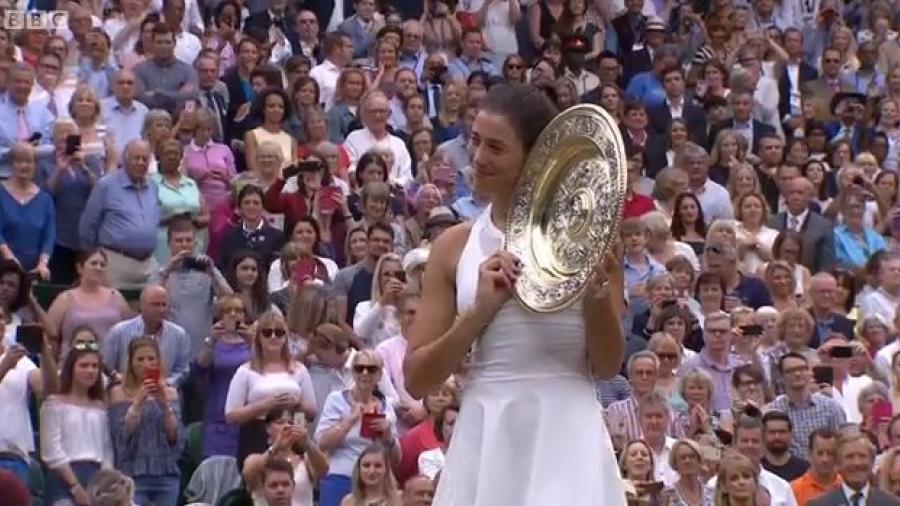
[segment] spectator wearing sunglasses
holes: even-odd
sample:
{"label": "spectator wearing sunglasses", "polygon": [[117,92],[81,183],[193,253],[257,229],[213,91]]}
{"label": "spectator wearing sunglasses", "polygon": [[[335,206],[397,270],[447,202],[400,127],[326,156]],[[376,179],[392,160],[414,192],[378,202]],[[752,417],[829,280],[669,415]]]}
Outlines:
{"label": "spectator wearing sunglasses", "polygon": [[392,464],[396,464],[401,457],[396,433],[396,416],[391,404],[377,388],[382,377],[383,361],[375,350],[364,350],[355,354],[352,363],[354,385],[350,388],[333,392],[327,397],[315,434],[315,439],[323,450],[329,454],[330,466],[329,474],[324,477],[321,483],[320,505],[325,506],[338,506],[343,498],[351,491],[354,465],[368,446],[375,442],[384,444]]}
{"label": "spectator wearing sunglasses", "polygon": [[224,408],[225,420],[230,423],[239,425],[237,453],[238,467],[242,465],[247,455],[254,453],[261,453],[267,448],[267,438],[264,419],[267,413],[276,407],[300,409],[310,421],[317,415],[317,405],[310,374],[304,365],[294,360],[289,348],[287,323],[279,313],[267,312],[260,316],[256,324],[256,333],[252,340],[250,360],[239,367],[230,382]]}

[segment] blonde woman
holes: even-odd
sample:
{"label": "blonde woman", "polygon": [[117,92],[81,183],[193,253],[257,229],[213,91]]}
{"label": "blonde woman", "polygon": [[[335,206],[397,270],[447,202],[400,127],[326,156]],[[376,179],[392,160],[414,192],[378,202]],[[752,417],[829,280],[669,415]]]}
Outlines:
{"label": "blonde woman", "polygon": [[457,137],[462,129],[462,120],[465,114],[466,94],[466,89],[464,83],[451,83],[446,86],[441,102],[436,122],[434,122],[436,143],[441,143]]}
{"label": "blonde woman", "polygon": [[726,410],[721,412],[711,409],[712,396],[715,389],[712,377],[704,369],[694,368],[680,375],[678,392],[687,404],[687,421],[686,434],[690,437],[695,437],[699,434],[708,434],[720,430],[731,433],[733,429],[733,424],[730,411]]}
{"label": "blonde woman", "polygon": [[677,411],[682,411],[686,409],[686,404],[677,391],[677,381],[676,372],[683,360],[683,348],[676,339],[664,332],[656,332],[647,343],[647,349],[655,354],[659,362],[659,374],[654,388],[664,394],[672,408]]}
{"label": "blonde woman", "polygon": [[738,163],[732,168],[727,187],[733,201],[743,195],[750,193],[761,193],[761,187],[758,176],[752,165],[745,163]]}
{"label": "blonde woman", "polygon": [[387,455],[392,465],[398,463],[401,455],[396,435],[396,416],[391,404],[377,389],[383,373],[383,360],[375,350],[361,350],[352,357],[353,387],[331,392],[326,399],[316,430],[315,439],[323,450],[328,453],[331,464],[328,474],[321,481],[320,502],[322,506],[338,506],[344,497],[353,491],[353,477],[357,462],[373,442],[380,442],[385,445]]}
{"label": "blonde woman", "polygon": [[[840,52],[842,61],[841,66],[842,71],[850,73],[854,73],[859,69],[860,63],[856,55],[857,45],[852,31],[849,27],[835,23],[829,35],[829,42],[826,47],[834,48]],[[821,67],[818,72],[822,72]]]}
{"label": "blonde woman", "polygon": [[280,313],[268,312],[261,315],[257,321],[251,348],[251,359],[239,367],[230,382],[224,408],[226,421],[240,426],[238,438],[238,465],[242,464],[248,454],[264,452],[266,446],[265,416],[275,407],[300,408],[310,421],[317,415],[317,406],[311,378],[305,366],[294,360],[289,350],[287,325]]}
{"label": "blonde woman", "polygon": [[900,447],[893,447],[883,454],[878,468],[877,483],[880,489],[895,495],[900,495],[900,466]]}
{"label": "blonde woman", "polygon": [[715,242],[726,242],[737,247],[737,235],[735,227],[735,223],[733,220],[717,219],[711,224],[707,230],[706,239],[706,243]]}
{"label": "blonde woman", "polygon": [[745,162],[746,155],[748,151],[748,144],[745,138],[731,129],[722,129],[717,134],[710,152],[710,177],[715,181],[721,184],[726,181],[729,181],[731,175],[738,164]]}
{"label": "blonde woman", "polygon": [[671,491],[672,501],[669,506],[712,506],[712,498],[705,493],[702,472],[702,459],[703,451],[698,443],[692,439],[681,439],[674,443],[669,453],[669,467],[677,473],[680,479],[672,485]]}
{"label": "blonde woman", "polygon": [[[336,319],[332,313],[335,309],[331,303],[326,289],[322,285],[314,284],[299,285],[293,292],[287,310],[287,320],[291,335],[290,345],[293,356],[300,356],[307,353],[309,342],[319,325]],[[316,399],[321,402],[325,399]]]}
{"label": "blonde woman", "polygon": [[388,460],[389,453],[385,447],[376,443],[365,449],[355,464],[352,478],[353,482],[351,493],[341,501],[340,506],[402,506],[403,502],[399,489],[391,471],[391,466]]}
{"label": "blonde woman", "polygon": [[626,492],[629,496],[633,495],[638,496],[645,496],[644,490],[644,486],[654,481],[654,452],[646,441],[642,440],[634,440],[627,443],[621,452],[619,459],[619,465],[622,478],[627,482]]}
{"label": "blonde woman", "polygon": [[794,289],[796,285],[795,272],[788,263],[780,260],[769,262],[765,269],[764,279],[772,300],[773,307],[780,311],[798,307],[798,299],[795,295]]}
{"label": "blonde woman", "polygon": [[385,340],[398,335],[400,327],[397,312],[397,306],[399,299],[406,288],[406,276],[402,266],[401,258],[393,253],[388,253],[378,258],[373,275],[371,299],[357,304],[354,314],[353,323],[353,328],[356,334],[370,346],[374,346]]}
{"label": "blonde woman", "polygon": [[682,256],[690,262],[694,271],[699,272],[700,268],[699,260],[692,247],[684,242],[673,240],[670,226],[670,221],[661,211],[652,211],[641,216],[641,220],[649,232],[647,245],[647,249],[651,256],[663,265],[677,256]]}
{"label": "blonde woman", "polygon": [[755,274],[764,263],[772,259],[772,246],[778,235],[778,231],[767,226],[769,210],[765,199],[760,193],[752,192],[737,197],[734,204],[735,217],[737,221],[735,229],[738,243],[738,253],[741,271],[747,274]]}
{"label": "blonde woman", "polygon": [[167,111],[160,109],[151,109],[145,117],[142,129],[142,138],[147,141],[151,148],[151,158],[149,165],[148,173],[152,174],[157,172],[157,162],[154,155],[157,143],[164,139],[170,138],[174,137],[173,126],[174,123],[172,117]]}
{"label": "blonde woman", "polygon": [[714,506],[755,506],[759,504],[757,498],[759,485],[758,476],[758,471],[749,458],[737,452],[729,451],[724,456],[721,461],[715,489],[713,502]]}
{"label": "blonde woman", "polygon": [[78,133],[81,137],[81,154],[86,155],[94,155],[103,160],[106,171],[111,171],[117,167],[117,156],[115,138],[115,133],[107,132],[106,126],[99,123],[101,116],[101,104],[94,90],[86,85],[79,85],[74,92],[68,106],[70,116],[77,127]]}

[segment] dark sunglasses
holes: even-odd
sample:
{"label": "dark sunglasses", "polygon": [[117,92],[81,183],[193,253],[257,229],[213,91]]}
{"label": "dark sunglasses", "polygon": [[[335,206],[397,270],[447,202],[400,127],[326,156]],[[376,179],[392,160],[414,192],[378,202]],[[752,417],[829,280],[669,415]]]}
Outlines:
{"label": "dark sunglasses", "polygon": [[376,365],[368,365],[358,364],[353,366],[353,371],[358,374],[367,373],[373,375],[378,373],[381,369],[381,367]]}
{"label": "dark sunglasses", "polygon": [[99,343],[95,342],[79,342],[72,345],[72,349],[79,352],[99,352],[100,348]]}
{"label": "dark sunglasses", "polygon": [[283,338],[286,334],[286,330],[279,328],[264,328],[260,330],[260,334],[264,337],[269,338]]}

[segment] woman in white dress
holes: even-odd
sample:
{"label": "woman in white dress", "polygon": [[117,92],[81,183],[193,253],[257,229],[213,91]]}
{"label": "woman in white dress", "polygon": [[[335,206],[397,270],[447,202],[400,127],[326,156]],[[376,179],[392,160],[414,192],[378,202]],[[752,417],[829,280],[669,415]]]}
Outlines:
{"label": "woman in white dress", "polygon": [[500,504],[531,506],[562,504],[568,506],[625,505],[625,495],[600,407],[595,398],[591,370],[597,378],[611,378],[619,371],[624,353],[624,340],[619,317],[624,290],[620,271],[612,255],[596,269],[584,298],[560,313],[532,314],[511,297],[512,287],[521,272],[519,260],[503,251],[503,230],[515,188],[528,153],[540,132],[557,112],[538,88],[511,82],[491,88],[472,126],[474,188],[492,202],[473,224],[456,225],[436,240],[426,268],[421,313],[412,329],[405,371],[407,391],[419,398],[441,384],[458,369],[472,349],[472,361],[458,419],[434,502],[435,506],[494,506]]}

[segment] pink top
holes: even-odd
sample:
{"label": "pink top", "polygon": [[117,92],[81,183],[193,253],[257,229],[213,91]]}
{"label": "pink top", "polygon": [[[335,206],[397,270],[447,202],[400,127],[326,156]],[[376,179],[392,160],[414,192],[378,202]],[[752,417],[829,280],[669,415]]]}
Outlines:
{"label": "pink top", "polygon": [[[183,163],[189,177],[195,180],[205,201],[210,208],[216,209],[225,201],[231,201],[231,181],[237,175],[234,156],[230,148],[224,144],[209,142],[203,147],[199,147],[192,142],[185,147]],[[221,177],[214,175],[212,171],[220,171]]]}
{"label": "pink top", "polygon": [[418,402],[405,390],[405,385],[403,369],[403,364],[408,345],[407,340],[401,336],[395,336],[380,343],[376,346],[376,350],[382,357],[384,364],[384,369],[397,391],[401,401],[404,404]]}

